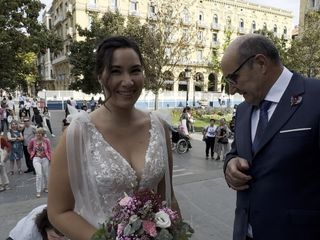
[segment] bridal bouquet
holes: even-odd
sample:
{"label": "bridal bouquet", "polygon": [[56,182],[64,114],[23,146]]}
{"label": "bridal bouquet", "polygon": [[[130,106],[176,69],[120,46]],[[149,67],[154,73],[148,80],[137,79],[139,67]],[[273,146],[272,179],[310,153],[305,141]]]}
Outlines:
{"label": "bridal bouquet", "polygon": [[113,216],[109,218],[93,236],[91,240],[188,240],[194,232],[190,225],[182,220],[178,214],[178,213],[167,207],[165,202],[161,202],[159,195],[149,190],[135,192],[132,197],[126,195],[121,199],[117,203],[113,210]]}

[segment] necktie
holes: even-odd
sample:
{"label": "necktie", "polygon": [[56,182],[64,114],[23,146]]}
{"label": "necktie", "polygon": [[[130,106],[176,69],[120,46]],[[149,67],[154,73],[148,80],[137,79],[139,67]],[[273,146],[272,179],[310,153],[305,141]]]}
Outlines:
{"label": "necktie", "polygon": [[271,101],[263,100],[260,104],[259,108],[260,110],[259,120],[254,140],[252,145],[252,149],[253,153],[255,153],[261,141],[264,131],[267,126],[268,122],[268,110],[272,103]]}

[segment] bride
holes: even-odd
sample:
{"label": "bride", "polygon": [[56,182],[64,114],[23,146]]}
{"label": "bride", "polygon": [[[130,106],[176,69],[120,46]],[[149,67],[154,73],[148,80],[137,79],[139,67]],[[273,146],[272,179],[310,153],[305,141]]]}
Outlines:
{"label": "bride", "polygon": [[106,100],[102,106],[90,114],[83,112],[76,114],[60,140],[53,157],[49,182],[48,211],[50,220],[57,229],[71,239],[82,240],[89,240],[96,231],[99,224],[104,222],[111,213],[112,208],[118,199],[124,196],[124,192],[129,194],[138,189],[152,189],[160,194],[174,210],[180,211],[172,187],[172,157],[169,134],[165,122],[154,113],[142,112],[134,107],[144,85],[143,60],[139,49],[136,43],[124,37],[112,37],[103,41],[97,50],[96,67],[97,78],[103,88]]}

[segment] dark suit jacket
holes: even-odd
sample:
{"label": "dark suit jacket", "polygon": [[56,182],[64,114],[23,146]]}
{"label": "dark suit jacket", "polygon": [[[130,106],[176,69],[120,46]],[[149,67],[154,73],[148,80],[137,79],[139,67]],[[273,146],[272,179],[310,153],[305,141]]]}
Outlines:
{"label": "dark suit jacket", "polygon": [[[249,190],[238,191],[235,215],[233,240],[244,240],[247,236],[248,218],[253,230],[254,240],[320,240],[320,103],[320,80],[310,79],[294,74],[286,90],[276,108],[269,122],[260,145],[255,155],[252,155],[251,146],[251,114],[254,107],[244,102],[237,107],[235,137],[231,150],[226,159],[225,166],[232,157],[239,156],[248,160],[251,166],[248,172],[253,178]],[[291,104],[292,96],[301,96],[301,102],[297,101]]]}

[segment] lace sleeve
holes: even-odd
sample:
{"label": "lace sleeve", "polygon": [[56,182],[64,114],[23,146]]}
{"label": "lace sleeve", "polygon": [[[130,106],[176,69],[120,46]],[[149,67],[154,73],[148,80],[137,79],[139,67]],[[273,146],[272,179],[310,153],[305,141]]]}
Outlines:
{"label": "lace sleeve", "polygon": [[163,157],[164,155],[165,167],[165,195],[166,201],[169,207],[171,207],[171,182],[169,166],[169,162],[167,146],[165,129],[164,122],[168,123],[164,120],[156,113],[155,116],[157,117],[155,118],[158,123],[159,129],[161,136],[161,145],[163,146],[164,152]]}
{"label": "lace sleeve", "polygon": [[90,138],[88,137],[87,126],[88,115],[80,112],[79,116],[75,117],[67,129],[67,153],[69,176],[71,188],[75,199],[75,206],[74,211],[79,214],[91,224],[96,227],[98,227],[101,219],[105,219],[101,204],[96,185],[93,179],[89,177],[90,165],[90,148],[89,150],[90,142]]}

